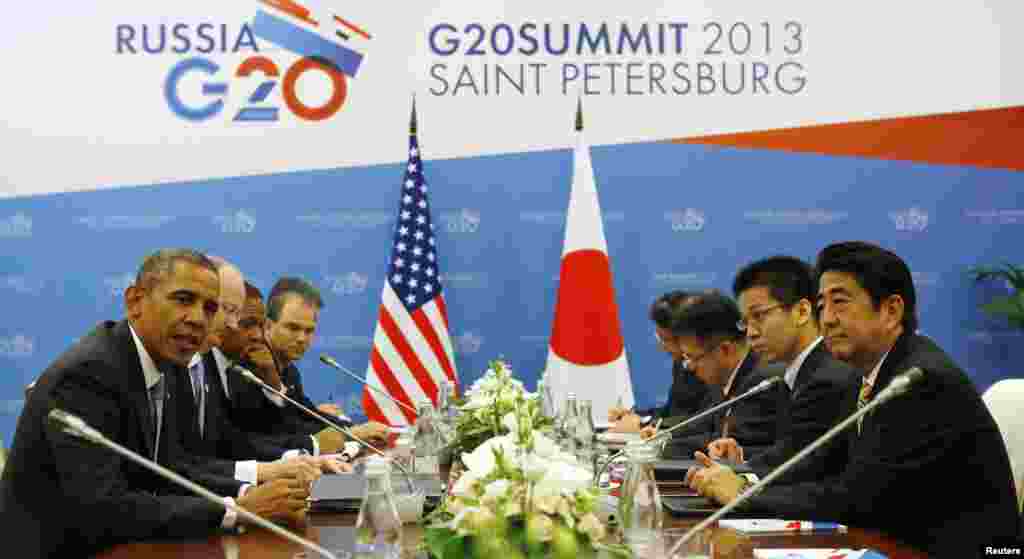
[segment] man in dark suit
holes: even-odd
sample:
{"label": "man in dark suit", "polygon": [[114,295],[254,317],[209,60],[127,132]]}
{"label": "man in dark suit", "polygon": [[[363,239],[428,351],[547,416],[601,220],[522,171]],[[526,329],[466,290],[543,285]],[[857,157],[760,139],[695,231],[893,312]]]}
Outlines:
{"label": "man in dark suit", "polygon": [[[814,310],[815,288],[812,269],[800,259],[786,256],[777,256],[755,262],[742,269],[734,280],[733,289],[744,317],[743,324],[752,350],[765,362],[785,364],[785,385],[780,385],[777,436],[775,444],[766,451],[751,455],[733,438],[718,439],[709,445],[709,457],[742,463],[749,456],[748,465],[756,475],[763,476],[818,437],[838,421],[843,396],[860,377],[855,368],[832,357],[822,343]],[[807,462],[808,467],[789,473],[787,480],[816,479],[823,475],[838,475],[845,463]]]}
{"label": "man in dark suit", "polygon": [[[871,400],[898,375],[915,366],[924,370],[924,378],[909,391],[872,412],[826,449],[808,458],[815,461],[837,452],[846,464],[840,475],[819,480],[767,488],[744,504],[750,511],[776,517],[831,520],[860,527],[879,529],[936,557],[975,557],[983,547],[1017,535],[1018,523],[1014,484],[1004,443],[995,422],[966,374],[931,339],[917,334],[916,297],[910,271],[901,258],[886,249],[863,242],[845,242],[828,246],[819,254],[815,271],[818,282],[816,309],[827,349],[837,358],[857,367],[863,376],[860,388],[849,391],[842,408],[844,418]],[[699,492],[720,502],[732,501],[749,483],[722,466],[711,466],[694,475],[693,485]]]}
{"label": "man in dark suit", "polygon": [[[348,465],[329,458],[303,455],[312,444],[309,437],[299,437],[299,441],[270,438],[241,431],[229,420],[225,380],[227,380],[226,357],[220,353],[219,346],[227,346],[238,337],[239,319],[244,306],[246,290],[241,272],[234,266],[220,258],[210,258],[217,264],[220,281],[220,303],[202,351],[194,356],[188,367],[189,377],[186,382],[179,382],[177,403],[181,417],[190,419],[180,429],[182,446],[189,454],[205,458],[208,468],[213,468],[221,475],[251,484],[261,483],[280,478],[298,477],[312,482],[323,471],[337,473],[349,469]],[[299,447],[285,448],[282,445],[291,442],[301,442]]]}
{"label": "man in dark suit", "polygon": [[[265,334],[269,345],[255,345],[247,348],[246,361],[263,380],[308,408],[318,410],[328,421],[339,421],[335,413],[340,410],[325,406],[318,407],[308,398],[303,388],[301,376],[295,364],[306,352],[311,344],[323,303],[318,289],[303,279],[285,277],[276,282],[268,298]],[[315,435],[318,445],[325,441],[328,445],[338,447],[344,442],[336,432],[325,429],[323,424],[285,402],[278,396],[251,385],[237,384],[232,390],[232,404],[237,418],[247,430],[276,436],[300,434]],[[370,422],[350,428],[352,433],[363,440],[385,440],[388,434],[387,427],[378,423]]]}
{"label": "man in dark suit", "polygon": [[672,381],[666,403],[660,407],[634,411],[624,408],[613,407],[608,414],[609,421],[613,423],[611,430],[615,432],[639,432],[641,428],[641,416],[651,416],[653,421],[662,420],[662,427],[667,428],[698,412],[709,392],[708,386],[684,366],[684,358],[676,346],[668,347],[661,343],[662,336],[669,338],[673,309],[681,305],[690,294],[684,291],[677,290],[662,295],[652,304],[649,315],[655,326],[660,348],[672,357]]}
{"label": "man in dark suit", "polygon": [[[25,557],[86,556],[118,543],[153,538],[204,537],[237,522],[235,512],[188,495],[148,471],[100,447],[82,441],[46,419],[51,409],[58,408],[78,416],[121,445],[172,468],[225,496],[225,505],[242,485],[228,480],[221,487],[210,484],[205,472],[195,470],[177,445],[179,424],[172,394],[185,374],[183,368],[202,343],[218,305],[218,277],[210,260],[190,250],[162,250],[150,256],[142,264],[134,285],[125,291],[127,320],[102,323],[65,352],[40,376],[20,416],[12,450],[0,487],[0,522],[5,528],[5,545]],[[238,498],[238,504],[265,517],[303,524],[308,490],[297,479],[281,480],[251,488]]]}
{"label": "man in dark suit", "polygon": [[[674,310],[666,328],[657,330],[661,344],[682,357],[685,367],[690,370],[711,389],[699,408],[704,409],[744,393],[779,370],[758,370],[758,357],[751,352],[743,334],[736,326],[741,317],[735,303],[729,298],[718,293],[702,293],[686,298]],[[750,447],[762,447],[772,445],[775,439],[777,398],[768,391],[738,403],[691,425],[674,432],[665,454],[670,457],[691,457],[696,450],[703,450],[713,440],[723,437],[733,437]],[[640,432],[645,437],[652,436],[655,432],[652,426]]]}

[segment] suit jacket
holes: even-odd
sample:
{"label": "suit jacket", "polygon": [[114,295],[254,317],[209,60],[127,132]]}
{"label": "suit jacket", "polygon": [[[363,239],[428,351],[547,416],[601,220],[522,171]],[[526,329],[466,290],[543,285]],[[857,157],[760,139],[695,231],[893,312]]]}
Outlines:
{"label": "suit jacket", "polygon": [[[808,458],[819,461],[836,452],[845,459],[845,467],[838,476],[822,480],[767,488],[745,504],[749,509],[784,518],[832,520],[860,527],[880,529],[908,544],[928,551],[934,557],[962,558],[974,556],[983,544],[1018,534],[1018,516],[1009,461],[998,427],[965,373],[930,339],[914,334],[903,334],[889,352],[879,372],[872,393],[873,398],[899,374],[916,365],[925,372],[924,379],[907,393],[894,399],[865,417],[860,435],[854,425],[825,450]],[[846,396],[842,416],[849,416],[855,409],[859,382]]]}
{"label": "suit jacket", "polygon": [[[282,440],[299,443],[297,436],[306,437],[302,445],[288,447],[312,449],[308,436],[323,430],[326,426],[288,403],[283,407],[278,407],[268,399],[261,388],[244,380],[239,375],[229,376],[231,419],[234,424],[244,431],[270,436],[276,440]],[[294,364],[289,364],[281,371],[281,380],[288,396],[315,412],[317,407],[305,394],[301,379],[301,375]],[[317,412],[319,416],[344,428],[351,425],[329,415]],[[243,363],[246,368],[252,368]]]}
{"label": "suit jacket", "polygon": [[682,361],[674,361],[672,371],[673,379],[667,401],[664,406],[645,410],[637,410],[636,413],[641,416],[650,416],[663,419],[662,428],[667,428],[700,411],[701,405],[707,397],[710,390],[708,386],[684,366]]}
{"label": "suit jacket", "polygon": [[[0,525],[4,526],[5,544],[22,557],[86,556],[118,543],[153,538],[203,537],[215,532],[223,521],[224,509],[197,497],[189,496],[148,471],[101,447],[81,441],[46,421],[47,413],[55,406],[77,415],[114,441],[146,457],[153,457],[155,429],[141,364],[127,321],[102,323],[53,362],[39,378],[19,418],[10,457],[0,484]],[[240,485],[192,468],[176,443],[175,374],[164,374],[167,385],[157,461],[223,495],[235,495]]]}
{"label": "suit jacket", "polygon": [[[287,449],[280,444],[287,441],[270,440],[266,437],[242,431],[230,421],[229,407],[216,361],[210,351],[202,356],[204,371],[204,390],[203,431],[199,429],[199,409],[192,390],[191,380],[186,377],[177,383],[178,391],[177,405],[180,422],[179,432],[181,445],[189,454],[205,459],[208,468],[223,476],[234,477],[235,461],[246,460],[273,461],[279,458]],[[301,441],[306,446],[312,446],[308,438]]]}
{"label": "suit jacket", "polygon": [[[779,385],[782,398],[777,412],[777,436],[774,446],[749,458],[749,465],[755,473],[762,477],[819,437],[840,420],[843,400],[852,387],[859,392],[861,374],[855,368],[832,357],[822,341],[808,354],[797,373],[792,391],[785,385]],[[775,483],[790,483],[837,475],[845,465],[844,461],[834,458],[825,460],[807,461],[791,470]]]}
{"label": "suit jacket", "polygon": [[[768,390],[743,401],[730,408],[726,408],[674,433],[665,451],[666,458],[692,458],[695,450],[704,450],[711,441],[724,435],[723,428],[726,421],[730,422],[729,436],[736,438],[745,448],[757,449],[772,445],[776,437],[776,415],[779,399],[773,390]],[[767,378],[781,375],[783,368],[777,365],[759,367],[757,355],[750,351],[738,369],[730,391],[729,399],[746,392]],[[699,409],[704,410],[725,401],[720,388],[711,389]]]}

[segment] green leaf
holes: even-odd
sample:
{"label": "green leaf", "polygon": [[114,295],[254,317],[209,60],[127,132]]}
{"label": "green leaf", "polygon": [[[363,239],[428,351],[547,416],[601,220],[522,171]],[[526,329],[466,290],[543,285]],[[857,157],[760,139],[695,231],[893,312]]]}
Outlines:
{"label": "green leaf", "polygon": [[448,528],[440,527],[427,527],[424,532],[424,541],[429,552],[434,559],[447,559],[447,550],[454,540],[459,540],[459,545],[465,537],[459,535],[454,531]]}
{"label": "green leaf", "polygon": [[982,310],[992,315],[1004,317],[1014,325],[1020,327],[1024,327],[1024,294],[1019,294],[1012,296],[999,296],[995,297],[988,303],[981,306]]}

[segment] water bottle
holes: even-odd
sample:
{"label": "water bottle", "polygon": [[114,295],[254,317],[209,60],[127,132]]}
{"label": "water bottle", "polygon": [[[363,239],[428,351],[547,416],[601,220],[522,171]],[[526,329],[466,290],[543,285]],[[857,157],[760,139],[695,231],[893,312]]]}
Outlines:
{"label": "water bottle", "polygon": [[432,404],[428,399],[417,404],[417,419],[415,425],[414,448],[414,471],[419,474],[427,474],[440,477],[439,460],[439,454],[444,446],[441,440],[436,413]]}
{"label": "water bottle", "polygon": [[444,446],[439,455],[439,459],[442,464],[450,464],[453,457],[448,445],[456,437],[456,423],[457,409],[453,402],[455,391],[455,386],[453,382],[446,380],[441,382],[438,394],[438,414],[437,427],[439,431],[439,436]]}
{"label": "water bottle", "polygon": [[542,417],[551,418],[554,416],[554,411],[546,385],[545,381],[542,377],[537,384],[537,393],[540,399],[540,410]]}
{"label": "water bottle", "polygon": [[620,489],[620,496],[618,512],[624,543],[629,546],[637,557],[650,557],[656,554],[662,526],[662,504],[657,486],[653,464],[657,459],[657,450],[654,446],[641,441],[632,441],[627,444],[625,453],[628,460],[628,467]]}
{"label": "water bottle", "polygon": [[578,410],[576,396],[574,392],[569,392],[567,395],[562,418],[561,429],[560,447],[566,453],[570,455],[575,455],[576,451],[576,434],[578,418]]}
{"label": "water bottle", "polygon": [[577,402],[577,407],[578,411],[574,434],[577,459],[582,466],[592,468],[593,459],[595,430],[592,413],[592,400],[582,400]]}
{"label": "water bottle", "polygon": [[361,503],[355,526],[354,558],[395,559],[400,558],[402,523],[398,514],[391,486],[390,466],[385,458],[378,456],[369,456],[365,462],[366,489]]}

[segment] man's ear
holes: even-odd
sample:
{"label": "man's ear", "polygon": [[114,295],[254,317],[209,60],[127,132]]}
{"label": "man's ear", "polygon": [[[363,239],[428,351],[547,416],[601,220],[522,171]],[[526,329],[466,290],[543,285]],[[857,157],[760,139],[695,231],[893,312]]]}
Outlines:
{"label": "man's ear", "polygon": [[902,324],[905,311],[905,304],[901,295],[893,294],[888,297],[883,301],[881,306],[887,317],[888,326],[895,327]]}
{"label": "man's ear", "polygon": [[124,299],[127,316],[131,319],[137,319],[141,314],[141,304],[146,295],[146,290],[138,286],[133,284],[124,291]]}
{"label": "man's ear", "polygon": [[814,319],[814,314],[815,312],[813,303],[806,299],[801,299],[793,306],[796,312],[797,324],[802,327]]}

